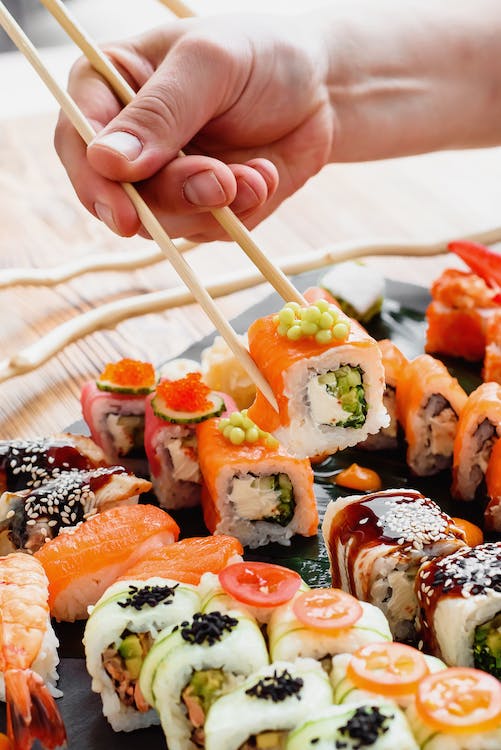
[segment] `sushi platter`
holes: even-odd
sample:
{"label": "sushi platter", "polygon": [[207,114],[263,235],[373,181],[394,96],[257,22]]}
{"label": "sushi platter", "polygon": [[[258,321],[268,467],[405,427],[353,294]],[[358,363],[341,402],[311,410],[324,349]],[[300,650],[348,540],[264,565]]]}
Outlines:
{"label": "sushi platter", "polygon": [[[126,750],[144,742],[152,749],[165,747],[165,739],[159,727],[149,727],[139,731],[115,733],[103,717],[99,696],[91,691],[90,678],[85,667],[82,639],[84,622],[55,624],[60,644],[59,687],[64,695],[57,702],[67,728],[69,748],[80,749]],[[446,471],[431,477],[416,477],[411,475],[402,450],[380,451],[365,451],[355,446],[325,459],[314,466],[315,494],[321,519],[330,500],[353,494],[334,483],[333,478],[342,470],[354,462],[374,470],[381,477],[383,490],[394,488],[414,489],[435,500],[445,512],[466,517],[474,523],[480,523],[482,512],[474,503],[462,505],[460,513],[450,498],[450,472]],[[375,339],[391,339],[407,357],[414,358],[422,353],[425,339],[425,311],[429,301],[428,291],[420,287],[387,280],[386,294],[382,311],[367,327]],[[294,536],[291,546],[272,544],[246,551],[245,559],[274,563],[296,570],[309,586],[326,587],[332,585],[327,552],[321,533],[311,537]],[[171,511],[181,530],[181,538],[208,534],[199,508]],[[244,332],[255,319],[276,310],[280,304],[278,296],[273,294],[232,321],[237,332]],[[478,367],[462,360],[448,360],[446,364],[468,393],[476,388],[481,381]],[[211,344],[213,337],[209,336],[190,347],[182,356],[199,361],[202,350]],[[317,282],[318,273],[306,273],[296,278],[297,287],[301,290]],[[85,422],[76,422],[65,429],[76,434],[89,434]],[[150,495],[144,495],[141,502],[155,502]]]}

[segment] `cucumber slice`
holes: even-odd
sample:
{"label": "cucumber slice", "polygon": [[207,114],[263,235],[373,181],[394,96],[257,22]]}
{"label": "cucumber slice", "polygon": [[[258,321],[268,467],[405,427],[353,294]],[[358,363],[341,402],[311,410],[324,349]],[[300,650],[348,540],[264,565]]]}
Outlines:
{"label": "cucumber slice", "polygon": [[205,410],[196,412],[189,412],[175,411],[169,408],[158,394],[153,398],[151,404],[155,415],[169,422],[177,424],[198,423],[210,418],[219,416],[226,408],[223,398],[212,391],[208,396],[211,403],[209,408]]}
{"label": "cucumber slice", "polygon": [[99,390],[114,393],[118,393],[132,395],[146,395],[154,391],[156,386],[155,385],[135,388],[131,387],[116,385],[112,381],[96,380],[96,385]]}

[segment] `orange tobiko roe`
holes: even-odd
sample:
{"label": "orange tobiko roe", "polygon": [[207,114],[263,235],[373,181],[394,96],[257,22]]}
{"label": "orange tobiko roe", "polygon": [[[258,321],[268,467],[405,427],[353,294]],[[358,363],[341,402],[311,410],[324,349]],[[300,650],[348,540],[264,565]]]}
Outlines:
{"label": "orange tobiko roe", "polygon": [[166,406],[174,411],[195,412],[202,411],[211,408],[212,402],[207,398],[210,393],[210,389],[206,384],[202,382],[200,373],[190,373],[185,377],[179,380],[171,381],[165,380],[160,382],[157,388],[157,393],[165,403]]}
{"label": "orange tobiko roe", "polygon": [[107,363],[99,378],[101,381],[108,381],[114,385],[133,388],[152,388],[155,384],[156,378],[155,369],[151,363],[126,358],[114,363]]}

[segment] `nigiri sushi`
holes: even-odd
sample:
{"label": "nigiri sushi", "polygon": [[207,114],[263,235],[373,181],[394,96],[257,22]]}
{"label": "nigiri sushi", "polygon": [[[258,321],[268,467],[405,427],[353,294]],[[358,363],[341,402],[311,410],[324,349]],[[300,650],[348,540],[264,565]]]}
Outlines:
{"label": "nigiri sushi", "polygon": [[86,470],[106,466],[108,463],[102,449],[86,436],[62,433],[43,438],[38,438],[27,440],[0,440],[0,494],[6,491],[13,492],[31,487],[35,488],[64,471],[73,470]]}
{"label": "nigiri sushi", "polygon": [[5,492],[0,497],[0,553],[5,554],[19,548],[32,553],[41,547],[47,540],[55,537],[62,529],[74,526],[98,512],[120,504],[137,504],[139,494],[148,491],[151,487],[151,483],[126,472],[122,467],[103,468],[80,471],[63,471],[39,487],[13,492]]}
{"label": "nigiri sushi", "polygon": [[47,542],[34,555],[43,565],[49,581],[49,602],[51,613],[57,620],[70,621],[87,618],[87,606],[94,604],[108,587],[112,583],[129,568],[148,553],[177,540],[180,528],[165,511],[150,505],[117,506],[101,513]]}
{"label": "nigiri sushi", "polygon": [[51,626],[48,602],[48,582],[42,566],[34,557],[27,555],[12,554],[0,558],[0,654],[1,689],[4,693],[7,706],[7,731],[13,750],[28,750],[37,738],[44,747],[52,749],[64,744],[66,739],[65,728],[54,700],[53,694],[60,694],[54,687],[57,677],[56,667],[58,663],[57,648],[58,642]]}
{"label": "nigiri sushi", "polygon": [[277,399],[279,412],[275,411],[259,391],[248,415],[262,428],[272,433],[293,456],[319,458],[356,444],[390,423],[383,404],[384,374],[380,351],[375,340],[355,321],[351,321],[337,308],[323,299],[302,309],[295,303],[289,303],[277,314],[256,320],[248,330],[250,354],[269,383]]}
{"label": "nigiri sushi", "polygon": [[501,384],[489,382],[481,384],[468,398],[460,417],[454,445],[452,495],[459,500],[469,501],[473,500],[484,478],[491,453],[495,443],[501,435]]}
{"label": "nigiri sushi", "polygon": [[452,463],[453,448],[460,415],[467,400],[467,395],[456,379],[452,377],[443,363],[429,355],[424,354],[407,363],[402,369],[398,378],[396,391],[397,417],[404,430],[407,446],[407,462],[411,470],[419,476],[429,476],[449,467]]}
{"label": "nigiri sushi", "polygon": [[136,473],[147,473],[147,463],[144,448],[144,416],[146,395],[155,389],[156,375],[152,363],[129,359],[124,359],[114,363],[108,363],[96,381],[89,381],[84,384],[81,394],[81,402],[83,415],[95,442],[102,448],[110,464],[123,464],[127,469]]}
{"label": "nigiri sushi", "polygon": [[178,582],[198,585],[202,576],[208,572],[216,574],[228,565],[240,561],[243,553],[243,548],[239,540],[231,536],[217,535],[216,536],[185,538],[175,543],[161,548],[147,555],[124,573],[118,580],[138,579],[143,580],[153,576],[159,576],[172,579]]}
{"label": "nigiri sushi", "polygon": [[313,487],[313,473],[308,460],[293,457],[268,434],[261,431],[248,417],[245,411],[232,413],[229,418],[208,420],[199,424],[197,430],[200,466],[204,480],[202,492],[202,506],[206,525],[212,533],[234,535],[246,546],[257,547],[272,541],[287,545],[294,534],[312,536],[317,532],[318,515]]}

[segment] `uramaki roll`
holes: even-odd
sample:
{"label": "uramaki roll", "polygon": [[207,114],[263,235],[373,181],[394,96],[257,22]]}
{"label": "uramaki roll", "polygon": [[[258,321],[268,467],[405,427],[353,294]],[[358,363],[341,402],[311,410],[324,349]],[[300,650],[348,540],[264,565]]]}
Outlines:
{"label": "uramaki roll", "polygon": [[487,494],[489,501],[484,513],[485,529],[495,531],[501,532],[501,439],[494,444],[489,460],[485,476],[486,482]]}
{"label": "uramaki roll", "polygon": [[397,417],[403,428],[407,443],[407,462],[412,471],[419,476],[433,475],[449,467],[452,463],[453,448],[460,414],[467,400],[467,395],[456,379],[452,377],[443,363],[427,354],[417,357],[402,368],[398,379],[396,392],[397,410]]}

